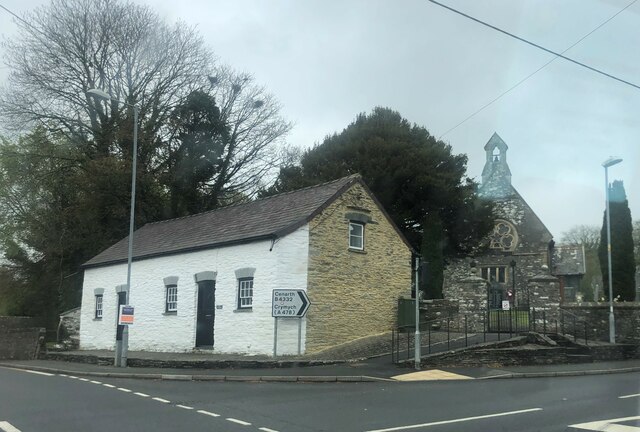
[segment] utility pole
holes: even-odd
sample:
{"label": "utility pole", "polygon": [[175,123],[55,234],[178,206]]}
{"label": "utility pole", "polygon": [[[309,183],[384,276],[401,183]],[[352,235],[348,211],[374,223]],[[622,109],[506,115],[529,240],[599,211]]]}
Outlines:
{"label": "utility pole", "polygon": [[415,339],[414,343],[415,353],[414,352],[415,367],[416,371],[421,369],[421,337],[419,324],[419,313],[420,295],[419,284],[420,262],[420,258],[416,255],[415,264]]}

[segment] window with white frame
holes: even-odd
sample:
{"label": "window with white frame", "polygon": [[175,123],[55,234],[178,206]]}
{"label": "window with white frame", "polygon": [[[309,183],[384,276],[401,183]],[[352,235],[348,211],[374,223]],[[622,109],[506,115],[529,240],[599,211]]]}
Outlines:
{"label": "window with white frame", "polygon": [[238,280],[238,309],[252,309],[253,287],[253,277],[248,277],[246,278],[242,278]]}
{"label": "window with white frame", "polygon": [[364,224],[362,223],[350,221],[349,224],[349,248],[357,250],[364,250]]}
{"label": "window with white frame", "polygon": [[492,282],[505,283],[506,281],[506,266],[494,266],[490,267],[482,267],[482,278],[488,281]]}
{"label": "window with white frame", "polygon": [[102,319],[103,313],[103,295],[101,294],[97,294],[99,295],[95,295],[95,318],[98,319]]}
{"label": "window with white frame", "polygon": [[165,312],[177,312],[178,289],[177,285],[166,285],[166,305]]}

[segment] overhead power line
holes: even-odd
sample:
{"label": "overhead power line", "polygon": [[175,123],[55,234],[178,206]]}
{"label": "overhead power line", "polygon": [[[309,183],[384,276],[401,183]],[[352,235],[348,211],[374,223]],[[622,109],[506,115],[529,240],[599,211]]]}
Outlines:
{"label": "overhead power line", "polygon": [[640,86],[631,82],[618,77],[586,64],[565,56],[561,53],[556,52],[500,28],[478,19],[435,0],[428,0],[430,2],[476,22],[504,34],[532,46],[570,62],[597,73],[604,76],[640,90]]}
{"label": "overhead power line", "polygon": [[[494,103],[529,79],[554,61],[560,57],[554,56],[553,58],[509,88],[493,99],[478,109],[451,128],[446,131],[437,138],[439,140],[490,106]],[[597,26],[563,51],[561,53],[562,55],[580,43],[585,39],[605,25],[621,13],[638,1],[639,0],[633,0],[623,8]]]}

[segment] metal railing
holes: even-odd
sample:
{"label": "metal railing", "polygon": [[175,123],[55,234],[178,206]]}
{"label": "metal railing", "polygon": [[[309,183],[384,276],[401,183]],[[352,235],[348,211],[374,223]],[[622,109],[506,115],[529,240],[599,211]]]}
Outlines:
{"label": "metal railing", "polygon": [[[436,319],[420,321],[421,341],[421,350],[423,355],[476,345],[487,342],[506,340],[515,336],[532,331],[546,335],[560,335],[571,339],[575,342],[582,341],[587,345],[597,339],[595,329],[589,329],[587,321],[570,312],[560,309],[553,314],[546,309],[520,307],[509,310],[490,310],[483,312],[469,314],[451,313]],[[391,331],[392,362],[397,363],[412,359],[415,342],[415,326],[401,326]]]}

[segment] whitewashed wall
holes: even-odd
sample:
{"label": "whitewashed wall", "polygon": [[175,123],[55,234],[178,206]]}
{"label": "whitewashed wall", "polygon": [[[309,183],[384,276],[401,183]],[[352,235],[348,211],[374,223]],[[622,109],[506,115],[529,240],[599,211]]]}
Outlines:
{"label": "whitewashed wall", "polygon": [[[195,345],[196,330],[197,286],[194,279],[196,273],[210,270],[217,273],[215,298],[214,353],[273,354],[274,320],[271,316],[271,297],[273,289],[307,289],[308,250],[309,240],[308,225],[276,241],[274,248],[270,251],[271,241],[264,241],[133,262],[130,302],[135,308],[135,324],[130,327],[129,350],[182,352],[192,350]],[[126,283],[126,264],[87,269],[84,276],[80,338],[80,349],[115,349],[116,301],[115,286]],[[251,311],[236,311],[237,299],[237,280],[234,271],[248,267],[255,267],[254,282],[253,307]],[[281,319],[278,324],[278,354],[296,354],[298,345],[298,321],[294,319]],[[178,276],[178,310],[176,315],[165,314],[165,287],[162,279],[169,276]],[[104,288],[103,319],[94,320],[94,292],[95,288]],[[306,322],[302,319],[302,349],[304,353]]]}

